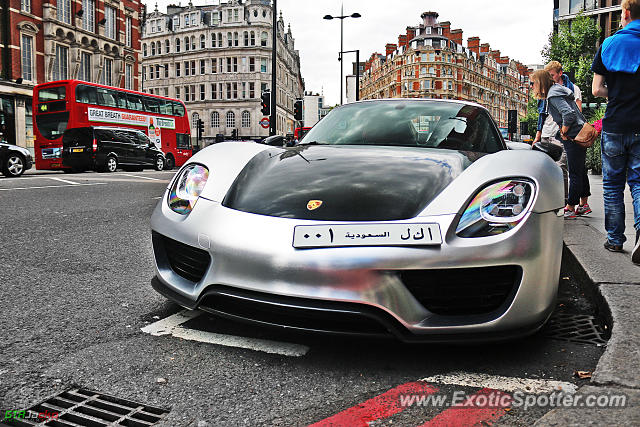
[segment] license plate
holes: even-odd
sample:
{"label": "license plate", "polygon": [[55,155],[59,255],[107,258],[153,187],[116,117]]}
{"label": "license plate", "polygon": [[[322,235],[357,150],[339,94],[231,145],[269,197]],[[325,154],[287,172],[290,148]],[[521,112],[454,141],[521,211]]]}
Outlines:
{"label": "license plate", "polygon": [[73,147],[72,152],[76,153],[79,152],[83,152],[83,148],[74,148]]}
{"label": "license plate", "polygon": [[361,246],[413,246],[438,245],[442,243],[442,238],[438,223],[407,223],[403,224],[393,223],[379,223],[361,224],[337,224],[298,226],[294,227],[293,247],[300,248],[324,247]]}

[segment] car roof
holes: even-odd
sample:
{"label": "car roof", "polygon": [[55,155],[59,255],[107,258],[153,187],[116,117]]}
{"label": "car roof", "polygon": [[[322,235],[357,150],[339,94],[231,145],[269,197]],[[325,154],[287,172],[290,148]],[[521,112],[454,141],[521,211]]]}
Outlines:
{"label": "car roof", "polygon": [[468,105],[481,108],[488,111],[484,106],[475,102],[463,100],[445,99],[419,98],[381,98],[377,99],[373,99],[361,100],[339,106],[338,108],[345,106],[362,103],[379,102],[390,102],[405,101],[414,102],[451,103],[455,103],[464,105]]}

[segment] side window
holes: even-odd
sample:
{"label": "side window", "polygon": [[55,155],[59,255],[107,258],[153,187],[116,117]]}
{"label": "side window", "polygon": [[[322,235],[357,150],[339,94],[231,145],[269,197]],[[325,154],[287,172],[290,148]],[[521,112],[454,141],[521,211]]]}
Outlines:
{"label": "side window", "polygon": [[114,131],[101,129],[96,129],[95,132],[96,139],[100,141],[114,141],[115,139]]}
{"label": "side window", "polygon": [[91,86],[83,85],[78,85],[76,88],[76,101],[82,103],[97,104],[97,97],[96,88]]}
{"label": "side window", "polygon": [[170,102],[163,99],[158,99],[159,108],[159,112],[160,114],[164,114],[171,115],[172,113],[172,108]]}
{"label": "side window", "polygon": [[145,111],[156,113],[160,113],[159,108],[158,101],[155,99],[147,97],[144,98],[145,106]]}
{"label": "side window", "polygon": [[176,133],[176,145],[178,149],[189,149],[191,148],[190,139],[188,134],[184,134]]}
{"label": "side window", "polygon": [[114,97],[114,91],[102,88],[96,88],[98,104],[99,105],[103,106],[116,107],[116,101]]}
{"label": "side window", "polygon": [[121,92],[113,91],[116,101],[117,107],[122,108],[127,108],[127,98],[126,93]]}
{"label": "side window", "polygon": [[173,102],[173,115],[181,117],[185,115],[185,109],[183,105],[177,102]]}
{"label": "side window", "polygon": [[140,132],[136,132],[135,136],[136,138],[137,143],[140,145],[148,145],[150,144],[150,140],[149,139],[144,133]]}
{"label": "side window", "polygon": [[127,94],[128,106],[127,108],[139,111],[143,111],[142,99],[139,96],[131,94]]}
{"label": "side window", "polygon": [[116,137],[117,140],[123,143],[131,145],[137,145],[136,137],[134,132],[126,131],[115,131]]}

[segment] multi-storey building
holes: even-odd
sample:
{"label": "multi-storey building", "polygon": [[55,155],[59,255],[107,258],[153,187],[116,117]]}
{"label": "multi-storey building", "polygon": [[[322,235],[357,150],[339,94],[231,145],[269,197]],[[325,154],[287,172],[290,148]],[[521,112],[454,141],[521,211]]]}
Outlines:
{"label": "multi-storey building", "polygon": [[554,20],[554,32],[558,33],[559,24],[563,22],[570,22],[580,13],[586,16],[592,17],[598,24],[601,30],[600,37],[600,42],[617,31],[621,23],[621,0],[554,0],[554,10],[553,14]]}
{"label": "multi-storey building", "polygon": [[303,127],[312,127],[326,116],[329,110],[324,103],[324,96],[320,94],[310,92],[304,93]]}
{"label": "multi-storey building", "polygon": [[[260,98],[262,93],[271,89],[272,9],[269,0],[232,0],[226,3],[203,6],[169,6],[165,15],[157,10],[148,15],[143,31],[142,41],[143,87],[146,92],[180,99],[185,102],[190,115],[194,136],[198,118],[204,121],[204,144],[215,142],[216,135],[221,134],[228,138],[235,132],[239,137],[255,139],[268,136],[268,129],[259,124],[262,118]],[[277,89],[276,131],[280,134],[292,133],[295,127],[293,108],[295,100],[303,97],[304,85],[300,73],[300,62],[290,27],[286,31],[281,13],[277,23]]]}
{"label": "multi-storey building", "polygon": [[80,79],[125,88],[138,89],[138,72],[140,0],[8,0],[0,3],[0,131],[4,140],[33,149],[32,109],[32,89],[36,84],[63,79]]}
{"label": "multi-storey building", "polygon": [[528,68],[519,62],[502,56],[500,50],[491,50],[489,43],[481,44],[478,37],[467,38],[467,48],[463,46],[463,31],[459,29],[451,30],[451,22],[437,22],[437,12],[426,12],[421,15],[423,23],[416,27],[407,27],[406,33],[399,36],[397,44],[388,43],[384,54],[374,53],[366,63],[360,91],[360,99],[404,97],[454,99],[474,101],[486,107],[501,127],[507,127],[508,110],[517,110],[519,119],[525,117],[528,98]]}

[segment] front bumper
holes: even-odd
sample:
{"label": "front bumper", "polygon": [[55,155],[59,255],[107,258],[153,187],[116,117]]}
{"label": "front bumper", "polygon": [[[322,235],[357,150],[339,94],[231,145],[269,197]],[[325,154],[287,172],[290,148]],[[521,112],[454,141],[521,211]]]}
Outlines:
{"label": "front bumper", "polygon": [[[523,335],[534,331],[544,323],[554,308],[561,261],[563,221],[553,212],[533,214],[514,230],[499,236],[465,239],[455,236],[456,215],[422,217],[412,222],[437,222],[442,230],[443,245],[422,247],[352,247],[297,249],[291,245],[295,225],[310,225],[318,222],[262,216],[229,209],[201,197],[192,213],[185,217],[170,210],[164,201],[158,204],[152,218],[156,275],[153,285],[156,290],[187,308],[199,308],[236,318],[283,326],[291,326],[285,321],[260,317],[240,308],[244,304],[275,308],[284,306],[312,314],[324,309],[327,319],[343,311],[360,313],[362,317],[373,319],[387,331],[404,340],[495,339]],[[480,314],[439,314],[425,308],[403,282],[398,272],[481,268],[495,266],[517,266],[519,273],[512,294],[496,309]],[[159,234],[205,252],[211,257],[201,276],[189,280],[175,271],[157,240]],[[336,330],[319,316],[317,325],[294,326],[299,329],[329,332]],[[222,301],[239,309],[232,313],[215,301]]]}

